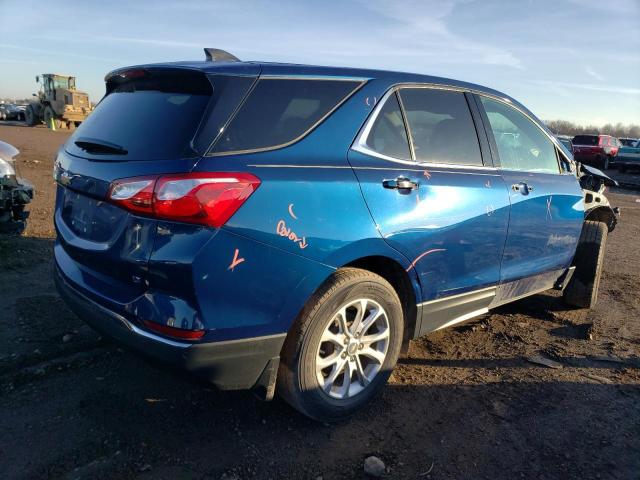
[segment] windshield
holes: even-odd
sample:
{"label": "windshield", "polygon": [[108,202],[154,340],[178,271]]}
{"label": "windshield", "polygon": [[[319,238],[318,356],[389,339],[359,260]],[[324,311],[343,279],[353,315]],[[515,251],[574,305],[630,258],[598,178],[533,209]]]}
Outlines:
{"label": "windshield", "polygon": [[67,77],[54,77],[53,82],[53,88],[56,89],[60,88],[64,89],[68,89],[69,87],[69,78]]}

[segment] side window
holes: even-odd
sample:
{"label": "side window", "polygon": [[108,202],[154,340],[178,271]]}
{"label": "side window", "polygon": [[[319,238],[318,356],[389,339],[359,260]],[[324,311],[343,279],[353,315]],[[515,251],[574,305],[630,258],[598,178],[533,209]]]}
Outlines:
{"label": "side window", "polygon": [[469,107],[463,93],[433,89],[421,88],[403,88],[399,92],[404,109],[413,144],[416,161],[420,162],[462,165],[482,165],[482,160],[478,138]]}
{"label": "side window", "polygon": [[480,97],[490,123],[497,146],[502,168],[508,170],[548,173],[559,173],[559,167],[554,144],[543,132],[540,128],[524,115],[512,107],[500,102],[481,96]]}
{"label": "side window", "polygon": [[293,141],[312,129],[358,88],[362,82],[344,80],[263,78],[259,80],[227,128],[217,140],[210,153],[235,152],[278,147]]}
{"label": "side window", "polygon": [[403,119],[396,94],[390,95],[381,109],[375,121],[367,138],[366,143],[367,147],[374,151],[384,155],[400,159],[408,160],[411,158],[408,139]]}

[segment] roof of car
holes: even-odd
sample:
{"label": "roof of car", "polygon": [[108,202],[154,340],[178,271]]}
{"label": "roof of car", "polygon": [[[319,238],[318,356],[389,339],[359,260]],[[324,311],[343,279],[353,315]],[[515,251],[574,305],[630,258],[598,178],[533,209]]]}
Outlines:
{"label": "roof of car", "polygon": [[315,76],[341,78],[353,78],[371,80],[376,79],[385,80],[395,83],[424,83],[437,85],[450,86],[482,92],[512,100],[511,98],[503,93],[477,84],[441,77],[411,73],[362,68],[342,67],[307,65],[286,63],[246,61],[232,62],[193,61],[181,61],[131,66],[117,69],[106,75],[106,79],[119,72],[132,69],[145,68],[180,68],[198,70],[208,73],[227,73],[246,74],[258,72],[262,75],[305,76]]}
{"label": "roof of car", "polygon": [[372,69],[346,67],[324,66],[269,62],[255,61],[180,61],[139,65],[120,68],[109,72],[105,77],[105,82],[111,77],[128,70],[174,68],[196,70],[208,73],[260,76],[290,76],[336,78],[350,78],[366,80],[381,80],[389,85],[406,84],[416,83],[451,87],[491,95],[501,99],[515,106],[537,121],[540,126],[546,130],[549,135],[554,135],[529,109],[513,98],[501,92],[481,85],[448,78],[412,73]]}

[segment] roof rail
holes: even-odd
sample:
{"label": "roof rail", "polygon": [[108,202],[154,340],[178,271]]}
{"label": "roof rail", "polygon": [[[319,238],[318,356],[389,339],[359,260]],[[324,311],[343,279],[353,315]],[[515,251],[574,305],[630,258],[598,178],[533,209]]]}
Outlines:
{"label": "roof rail", "polygon": [[228,52],[220,49],[212,48],[204,48],[205,53],[206,57],[206,61],[219,62],[239,62],[240,60],[236,57]]}

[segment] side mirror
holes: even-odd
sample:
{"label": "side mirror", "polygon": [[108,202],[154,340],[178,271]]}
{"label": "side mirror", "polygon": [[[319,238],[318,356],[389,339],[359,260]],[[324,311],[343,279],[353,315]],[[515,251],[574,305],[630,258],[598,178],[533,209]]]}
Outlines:
{"label": "side mirror", "polygon": [[39,76],[36,76],[36,83],[39,83],[40,79],[39,81]]}
{"label": "side mirror", "polygon": [[34,97],[36,97],[38,96],[34,93],[32,93],[33,98]]}

